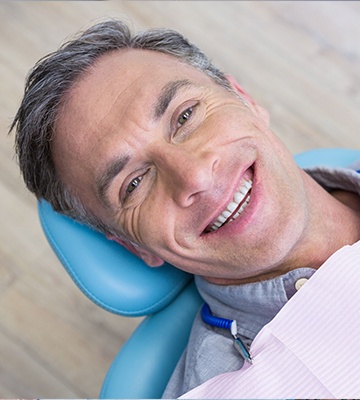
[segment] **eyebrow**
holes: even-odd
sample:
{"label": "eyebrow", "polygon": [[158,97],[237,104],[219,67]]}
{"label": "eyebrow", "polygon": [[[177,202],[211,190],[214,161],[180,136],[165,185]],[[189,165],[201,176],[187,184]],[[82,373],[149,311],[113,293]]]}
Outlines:
{"label": "eyebrow", "polygon": [[169,82],[161,89],[160,95],[154,107],[152,115],[155,120],[160,119],[165,113],[171,102],[177,94],[180,89],[187,86],[191,86],[191,82],[186,79],[182,80],[178,80]]}
{"label": "eyebrow", "polygon": [[[107,208],[112,208],[109,203],[106,194],[113,180],[121,173],[128,163],[130,159],[130,155],[121,155],[109,161],[103,171],[96,180],[96,188],[99,199]],[[192,85],[190,81],[186,79],[182,80],[178,80],[169,82],[162,88],[159,96],[152,110],[151,115],[153,119],[158,120],[164,115],[170,104],[181,88]]]}
{"label": "eyebrow", "polygon": [[99,176],[96,180],[96,187],[99,199],[101,200],[103,204],[109,208],[111,208],[107,198],[106,194],[112,182],[115,178],[125,167],[128,163],[130,159],[130,155],[123,155],[110,160],[104,170]]}

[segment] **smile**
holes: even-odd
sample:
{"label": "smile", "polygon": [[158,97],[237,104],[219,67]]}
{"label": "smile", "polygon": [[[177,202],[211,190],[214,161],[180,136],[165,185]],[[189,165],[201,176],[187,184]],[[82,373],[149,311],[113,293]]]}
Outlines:
{"label": "smile", "polygon": [[213,232],[217,230],[226,224],[238,218],[246,208],[250,201],[250,195],[252,187],[252,179],[248,179],[243,182],[241,186],[234,194],[233,199],[214,221],[206,228],[205,232]]}

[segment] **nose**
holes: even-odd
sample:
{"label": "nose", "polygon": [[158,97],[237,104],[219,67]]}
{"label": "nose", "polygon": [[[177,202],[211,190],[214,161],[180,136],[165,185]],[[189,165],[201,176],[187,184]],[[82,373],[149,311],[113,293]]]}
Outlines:
{"label": "nose", "polygon": [[220,162],[218,154],[213,151],[206,150],[202,151],[190,151],[186,149],[173,148],[162,155],[162,160],[159,173],[162,177],[167,191],[178,205],[182,207],[189,207],[197,200],[200,194],[205,192],[213,187],[214,181],[214,174]]}

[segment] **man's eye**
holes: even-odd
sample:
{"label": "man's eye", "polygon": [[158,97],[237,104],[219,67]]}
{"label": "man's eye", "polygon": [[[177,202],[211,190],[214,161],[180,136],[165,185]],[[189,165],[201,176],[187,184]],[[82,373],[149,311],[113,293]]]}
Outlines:
{"label": "man's eye", "polygon": [[141,181],[143,178],[143,176],[138,176],[140,177],[137,177],[131,181],[126,190],[126,193],[129,194],[133,192],[139,185]]}
{"label": "man's eye", "polygon": [[177,121],[179,127],[186,123],[188,119],[190,119],[191,116],[193,112],[193,107],[191,107],[182,112]]}

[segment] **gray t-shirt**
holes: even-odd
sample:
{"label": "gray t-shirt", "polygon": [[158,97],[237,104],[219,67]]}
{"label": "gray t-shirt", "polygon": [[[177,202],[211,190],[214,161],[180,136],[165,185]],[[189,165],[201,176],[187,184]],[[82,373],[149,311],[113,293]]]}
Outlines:
{"label": "gray t-shirt", "polygon": [[[291,297],[295,294],[301,285],[314,274],[315,269],[309,268],[299,268],[272,279],[249,284],[222,286],[211,284],[199,277],[195,278],[196,285],[204,301],[208,303],[213,314],[222,318],[233,319],[237,320],[238,333],[249,346],[263,326],[270,322]],[[199,313],[195,318],[188,344],[172,376],[162,398],[176,398],[215,376],[223,373],[237,370],[241,368],[244,362],[232,344],[233,340],[230,333],[226,330],[210,326],[203,322]],[[360,174],[352,169],[340,168],[317,167],[306,170],[312,177],[327,190],[340,189],[351,191],[360,194]],[[352,166],[356,169],[360,168],[360,164]]]}

